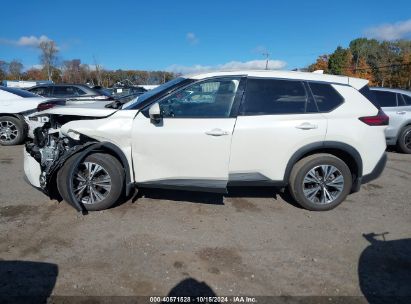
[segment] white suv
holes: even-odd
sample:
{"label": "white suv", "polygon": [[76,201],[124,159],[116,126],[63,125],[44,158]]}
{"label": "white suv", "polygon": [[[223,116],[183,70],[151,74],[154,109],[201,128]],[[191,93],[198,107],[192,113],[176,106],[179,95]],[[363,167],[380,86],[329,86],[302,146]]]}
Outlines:
{"label": "white suv", "polygon": [[225,192],[228,186],[265,186],[288,187],[295,200],[309,210],[329,210],[341,203],[349,193],[359,191],[360,185],[379,176],[386,162],[384,129],[388,123],[388,117],[371,103],[359,90],[367,85],[367,80],[311,73],[272,71],[237,71],[233,72],[218,72],[177,78],[123,105],[115,102],[107,108],[97,109],[60,108],[43,111],[41,119],[48,122],[41,128],[36,129],[34,142],[26,144],[25,159],[25,173],[31,184],[40,188],[51,197],[61,197],[80,211],[105,209],[119,201],[124,194],[128,195],[134,187],[172,188],[219,192]]}

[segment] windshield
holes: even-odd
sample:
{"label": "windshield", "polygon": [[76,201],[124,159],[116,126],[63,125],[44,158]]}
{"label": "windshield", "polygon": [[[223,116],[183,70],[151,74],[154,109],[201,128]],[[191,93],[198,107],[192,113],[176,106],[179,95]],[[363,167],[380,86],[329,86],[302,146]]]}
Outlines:
{"label": "windshield", "polygon": [[123,109],[138,109],[140,105],[152,97],[173,88],[186,80],[186,78],[180,77],[179,77],[163,84],[139,96],[125,104],[124,103]]}
{"label": "windshield", "polygon": [[40,96],[31,92],[20,89],[7,87],[1,87],[0,90],[2,90],[12,94],[16,95],[20,97],[27,98],[35,97],[39,97]]}

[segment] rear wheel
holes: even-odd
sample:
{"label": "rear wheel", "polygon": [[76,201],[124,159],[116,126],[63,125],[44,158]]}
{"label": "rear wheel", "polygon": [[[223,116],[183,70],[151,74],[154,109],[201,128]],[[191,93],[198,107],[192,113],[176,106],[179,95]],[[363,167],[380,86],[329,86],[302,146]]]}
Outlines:
{"label": "rear wheel", "polygon": [[24,140],[26,136],[26,131],[25,122],[15,117],[9,116],[0,117],[0,144],[6,146],[16,145],[21,144]]}
{"label": "rear wheel", "polygon": [[71,199],[72,195],[83,205],[86,210],[93,211],[104,210],[114,205],[120,198],[123,192],[124,178],[124,169],[116,158],[108,154],[98,153],[87,156],[73,171],[72,166],[76,160],[76,156],[69,159],[58,173],[57,178],[57,183],[59,191],[63,199],[73,205]]}
{"label": "rear wheel", "polygon": [[398,143],[397,146],[401,152],[409,154],[411,154],[411,125],[409,126],[407,126],[402,130],[398,139]]}
{"label": "rear wheel", "polygon": [[323,211],[332,209],[339,205],[344,200],[351,190],[352,184],[352,175],[346,163],[340,159],[330,154],[315,154],[302,159],[295,164],[290,175],[289,188],[291,194],[298,204],[309,210],[318,211]]}

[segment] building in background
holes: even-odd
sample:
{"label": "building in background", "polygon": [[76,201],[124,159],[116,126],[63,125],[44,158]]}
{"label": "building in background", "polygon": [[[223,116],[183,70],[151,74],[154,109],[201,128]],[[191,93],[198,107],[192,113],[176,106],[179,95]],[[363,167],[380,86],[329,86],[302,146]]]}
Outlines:
{"label": "building in background", "polygon": [[23,88],[29,88],[37,85],[48,84],[53,84],[53,81],[44,80],[32,81],[26,81],[20,80],[22,81],[16,80],[3,80],[1,84],[1,85],[6,87]]}

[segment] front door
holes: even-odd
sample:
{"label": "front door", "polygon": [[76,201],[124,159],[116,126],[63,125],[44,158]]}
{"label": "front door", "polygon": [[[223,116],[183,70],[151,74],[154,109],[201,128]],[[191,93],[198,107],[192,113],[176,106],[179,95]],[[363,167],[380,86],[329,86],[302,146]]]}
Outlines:
{"label": "front door", "polygon": [[225,190],[228,179],[228,170],[232,135],[236,119],[233,113],[236,104],[241,97],[238,89],[241,79],[234,77],[215,78],[194,83],[158,101],[160,107],[162,118],[158,123],[150,120],[147,109],[140,112],[134,120],[132,134],[132,150],[135,179],[138,184],[142,185],[169,188],[181,188],[218,191]]}

